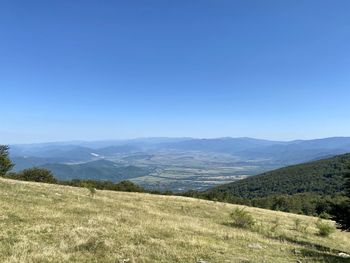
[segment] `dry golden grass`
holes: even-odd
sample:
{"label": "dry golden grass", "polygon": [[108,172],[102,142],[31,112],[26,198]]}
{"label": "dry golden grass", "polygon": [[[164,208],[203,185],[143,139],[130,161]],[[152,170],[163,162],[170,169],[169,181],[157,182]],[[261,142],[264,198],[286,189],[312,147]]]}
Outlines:
{"label": "dry golden grass", "polygon": [[[298,262],[350,262],[338,256],[339,251],[350,253],[350,234],[338,231],[327,238],[319,237],[315,228],[316,218],[247,207],[246,210],[252,214],[257,223],[252,229],[241,229],[230,226],[230,213],[238,206],[234,205],[180,197],[150,195],[148,194],[99,191],[92,197],[87,189],[0,179],[0,262],[152,262],[197,262],[200,258],[210,263],[219,262]],[[295,230],[295,218],[300,218],[303,230]]]}

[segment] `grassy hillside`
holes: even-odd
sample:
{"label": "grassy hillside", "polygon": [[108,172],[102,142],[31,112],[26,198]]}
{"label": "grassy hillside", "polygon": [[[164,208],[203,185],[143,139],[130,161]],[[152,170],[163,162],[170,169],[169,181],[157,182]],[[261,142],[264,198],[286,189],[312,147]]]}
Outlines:
{"label": "grassy hillside", "polygon": [[[246,208],[258,222],[252,229],[235,228],[229,225],[230,219],[229,215],[237,205],[235,205],[181,197],[161,196],[139,193],[130,193],[99,191],[92,197],[87,189],[0,179],[0,262],[153,262],[198,262],[200,258],[210,263],[217,262],[297,262],[350,262],[338,256],[339,251],[350,253],[350,233],[336,232],[327,238],[318,236],[315,226],[316,218],[254,208]],[[303,230],[295,230],[296,218],[304,226]]]}
{"label": "grassy hillside", "polygon": [[273,195],[307,193],[331,194],[338,193],[344,190],[344,181],[342,177],[345,171],[349,169],[350,165],[350,154],[346,154],[331,158],[287,167],[264,173],[260,175],[249,177],[245,179],[231,183],[219,186],[208,191],[208,193],[216,193],[221,194],[225,193],[242,198],[248,198],[265,197]]}

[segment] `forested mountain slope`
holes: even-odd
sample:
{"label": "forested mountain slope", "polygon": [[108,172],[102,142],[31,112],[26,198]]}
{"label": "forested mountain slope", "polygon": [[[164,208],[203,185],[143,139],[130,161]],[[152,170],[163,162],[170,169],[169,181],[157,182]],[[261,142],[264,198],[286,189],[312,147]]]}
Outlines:
{"label": "forested mountain slope", "polygon": [[341,192],[344,188],[343,176],[344,172],[350,168],[350,154],[344,154],[332,158],[315,161],[297,165],[290,166],[264,173],[256,176],[249,177],[245,179],[213,188],[207,191],[207,193],[229,194],[230,195],[243,198],[250,198],[265,197],[273,195],[305,193],[315,193],[328,195]]}

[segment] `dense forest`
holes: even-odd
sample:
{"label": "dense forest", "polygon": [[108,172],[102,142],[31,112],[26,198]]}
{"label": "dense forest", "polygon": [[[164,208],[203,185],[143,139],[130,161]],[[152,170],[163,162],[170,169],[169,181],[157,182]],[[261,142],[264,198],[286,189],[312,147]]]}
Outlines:
{"label": "dense forest", "polygon": [[213,188],[203,192],[190,191],[183,194],[186,196],[246,205],[269,209],[308,215],[318,215],[326,217],[333,213],[333,208],[348,201],[344,194],[345,186],[345,180],[344,176],[349,171],[350,165],[350,154],[346,154],[327,159],[291,166],[264,173],[260,175],[249,177],[245,179]]}
{"label": "dense forest", "polygon": [[343,174],[350,169],[350,154],[346,154],[327,159],[290,166],[261,174],[256,176],[249,177],[245,179],[213,188],[205,192],[209,195],[225,195],[226,193],[233,196],[243,198],[261,198],[273,195],[291,195],[301,193],[314,193],[322,195],[333,195],[341,192],[345,190]]}

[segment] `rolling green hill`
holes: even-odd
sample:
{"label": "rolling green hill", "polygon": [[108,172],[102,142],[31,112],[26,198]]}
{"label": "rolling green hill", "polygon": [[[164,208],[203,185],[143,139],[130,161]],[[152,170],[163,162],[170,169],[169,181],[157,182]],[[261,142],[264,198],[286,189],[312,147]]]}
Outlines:
{"label": "rolling green hill", "polygon": [[344,172],[350,168],[350,154],[344,154],[332,158],[315,161],[297,165],[290,166],[261,174],[256,176],[249,177],[245,179],[213,188],[207,191],[208,194],[226,194],[237,197],[244,198],[260,198],[275,195],[290,195],[302,193],[314,193],[322,195],[329,195],[342,192],[344,189],[344,184],[343,177]]}
{"label": "rolling green hill", "polygon": [[245,207],[245,211],[249,212],[256,222],[254,227],[246,229],[230,226],[231,219],[229,215],[235,208],[243,206],[182,197],[152,195],[143,193],[134,193],[99,191],[92,197],[87,189],[67,186],[8,180],[0,178],[0,262],[61,262],[101,262],[108,263],[161,262],[165,263],[180,262],[188,263],[207,262],[211,263],[234,262],[276,262],[337,262],[342,263],[349,262],[349,259],[341,257],[339,253],[350,253],[350,233],[337,231],[328,237],[322,237],[317,234],[316,224],[317,218],[249,207]]}

